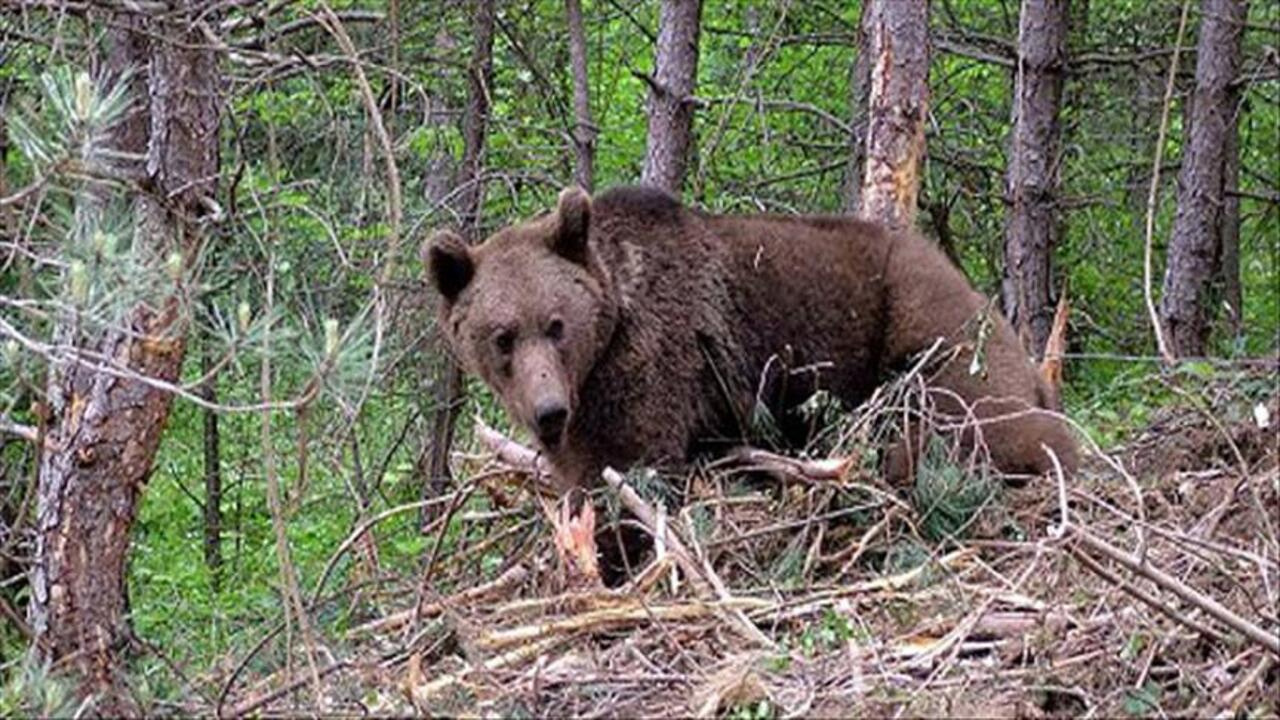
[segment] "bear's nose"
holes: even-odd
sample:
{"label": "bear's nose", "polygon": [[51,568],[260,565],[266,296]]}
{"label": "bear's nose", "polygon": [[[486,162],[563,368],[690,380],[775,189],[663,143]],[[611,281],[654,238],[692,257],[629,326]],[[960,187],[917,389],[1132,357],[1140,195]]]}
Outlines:
{"label": "bear's nose", "polygon": [[535,421],[539,438],[546,446],[553,446],[557,444],[564,430],[568,415],[568,409],[561,403],[557,401],[547,401],[537,405],[535,409]]}

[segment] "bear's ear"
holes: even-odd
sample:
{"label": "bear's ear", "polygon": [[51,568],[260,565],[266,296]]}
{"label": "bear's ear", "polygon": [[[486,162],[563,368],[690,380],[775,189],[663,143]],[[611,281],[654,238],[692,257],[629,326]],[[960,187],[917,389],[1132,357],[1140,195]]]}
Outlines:
{"label": "bear's ear", "polygon": [[474,262],[469,249],[460,236],[450,230],[442,230],[435,233],[423,246],[422,255],[433,283],[441,295],[449,302],[453,302],[471,281],[475,270]]}
{"label": "bear's ear", "polygon": [[591,202],[589,195],[581,187],[574,185],[565,189],[560,193],[557,207],[558,225],[551,242],[552,250],[569,260],[584,265],[588,262],[587,243],[590,220]]}

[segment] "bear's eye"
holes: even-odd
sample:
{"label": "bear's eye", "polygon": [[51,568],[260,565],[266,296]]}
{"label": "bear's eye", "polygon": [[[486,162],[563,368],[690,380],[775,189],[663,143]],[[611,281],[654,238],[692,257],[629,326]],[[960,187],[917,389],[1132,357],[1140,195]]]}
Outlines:
{"label": "bear's eye", "polygon": [[554,318],[550,322],[547,328],[546,333],[547,337],[554,341],[558,341],[563,337],[564,329],[564,324],[562,320],[558,318]]}
{"label": "bear's eye", "polygon": [[515,342],[515,332],[511,330],[503,330],[495,337],[494,342],[497,349],[502,355],[508,355],[513,351]]}

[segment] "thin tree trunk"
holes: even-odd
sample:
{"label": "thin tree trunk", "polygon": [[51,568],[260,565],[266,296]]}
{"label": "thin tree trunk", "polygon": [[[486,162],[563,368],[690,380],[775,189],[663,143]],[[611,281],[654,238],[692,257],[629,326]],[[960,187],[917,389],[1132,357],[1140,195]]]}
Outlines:
{"label": "thin tree trunk", "polygon": [[1239,72],[1241,40],[1248,4],[1242,0],[1202,0],[1201,25],[1197,48],[1196,76],[1191,123],[1184,135],[1184,153],[1179,174],[1177,208],[1169,248],[1161,305],[1161,320],[1167,329],[1174,356],[1200,356],[1205,353],[1213,310],[1209,295],[1223,214],[1226,159],[1230,124],[1236,122],[1230,86]]}
{"label": "thin tree trunk", "polygon": [[857,213],[861,206],[861,192],[866,164],[868,113],[871,72],[871,61],[869,24],[875,15],[869,8],[869,2],[864,4],[860,16],[857,46],[857,57],[852,71],[850,99],[850,158],[846,171],[844,195],[844,211],[851,214]]}
{"label": "thin tree trunk", "polygon": [[868,0],[866,25],[868,36],[867,51],[871,62],[865,171],[862,182],[860,215],[896,228],[910,227],[914,224],[921,171],[925,150],[925,128],[929,99],[928,77],[929,59],[928,0]]}
{"label": "thin tree trunk", "polygon": [[641,182],[678,194],[685,177],[692,140],[693,96],[695,91],[698,65],[701,0],[663,0],[660,10],[659,29],[655,53],[655,69],[653,77],[649,78],[648,127],[646,152]]}
{"label": "thin tree trunk", "polygon": [[394,140],[396,136],[396,129],[400,100],[399,79],[394,73],[399,71],[400,38],[400,9],[398,0],[388,0],[387,18],[389,33],[389,49],[390,53],[389,64],[393,73],[388,75],[388,104],[389,110],[384,121],[388,135]]}
{"label": "thin tree trunk", "polygon": [[[204,560],[211,577],[211,586],[216,594],[220,588],[222,557],[221,539],[222,517],[221,505],[222,491],[222,480],[220,458],[220,435],[217,411],[205,407],[203,411],[203,464],[205,493],[204,498]],[[210,331],[206,330],[201,340],[201,353],[200,357],[201,373],[207,378],[201,388],[201,393],[205,400],[217,402],[217,382],[214,366],[216,359]]]}
{"label": "thin tree trunk", "polygon": [[1051,327],[1056,301],[1052,286],[1051,258],[1058,239],[1059,220],[1055,198],[1058,184],[1060,126],[1058,119],[1067,60],[1068,0],[1024,0],[1019,22],[1018,64],[1015,79],[1010,155],[1005,184],[1005,202],[1008,208],[1004,245],[1005,263],[1002,284],[1003,309],[1028,351],[1037,358],[1043,353]]}
{"label": "thin tree trunk", "polygon": [[[493,73],[492,55],[495,19],[494,0],[473,0],[472,9],[474,51],[468,72],[468,103],[463,119],[463,158],[458,176],[460,216],[464,235],[470,242],[476,242],[480,233],[480,220],[483,203],[483,158],[489,118],[489,102]],[[458,414],[464,400],[461,369],[454,358],[448,358],[436,386],[436,401],[427,466],[427,484],[424,490],[431,497],[441,495],[451,480],[448,461]]]}
{"label": "thin tree trunk", "polygon": [[[440,142],[432,151],[426,161],[426,166],[423,173],[423,187],[426,200],[434,206],[444,205],[454,190],[456,157]],[[441,133],[436,131],[449,124],[452,110],[441,95],[428,95],[427,100],[426,116],[424,123],[438,137]],[[432,46],[432,52],[441,56],[448,56],[457,53],[456,41],[442,29],[436,36]]]}
{"label": "thin tree trunk", "polygon": [[[137,715],[138,707],[121,682],[121,662],[132,637],[128,619],[125,577],[130,532],[170,408],[172,396],[142,383],[109,375],[82,364],[66,363],[51,368],[48,389],[50,420],[39,475],[35,553],[31,574],[30,618],[37,646],[48,662],[66,659],[81,677],[81,692],[98,694],[94,712],[106,715]],[[160,258],[178,250],[187,261],[196,255],[196,236],[185,220],[205,214],[203,199],[213,195],[218,166],[217,57],[199,31],[127,14],[114,16],[107,65],[117,73],[127,67],[146,70],[135,78],[135,97],[143,99],[115,132],[111,144],[116,150],[146,155],[146,161],[117,169],[125,174],[142,178],[167,204],[141,196],[136,202],[137,239]],[[184,353],[186,325],[181,288],[157,305],[139,303],[122,316],[124,326],[77,338],[75,318],[67,318],[55,332],[60,342],[73,342],[126,366],[133,372],[173,382],[178,377]]]}
{"label": "thin tree trunk", "polygon": [[575,182],[590,193],[593,187],[593,173],[596,132],[590,109],[590,92],[588,80],[587,46],[580,0],[565,0],[566,13],[569,32],[569,44],[573,90],[573,99],[575,115],[574,140],[576,154],[575,171]]}
{"label": "thin tree trunk", "polygon": [[1218,254],[1218,272],[1223,301],[1227,314],[1227,326],[1232,338],[1239,338],[1243,332],[1243,302],[1239,263],[1241,218],[1240,211],[1240,199],[1236,192],[1239,186],[1240,160],[1239,128],[1240,96],[1239,87],[1234,87],[1227,98],[1230,115],[1228,119],[1224,166],[1224,190]]}

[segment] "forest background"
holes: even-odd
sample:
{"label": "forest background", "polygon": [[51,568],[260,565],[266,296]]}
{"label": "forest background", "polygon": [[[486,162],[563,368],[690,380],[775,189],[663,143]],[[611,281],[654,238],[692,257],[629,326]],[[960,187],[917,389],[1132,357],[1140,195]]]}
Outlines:
{"label": "forest background", "polygon": [[[574,182],[599,189],[643,181],[669,188],[690,204],[716,212],[858,213],[920,228],[1013,318],[1032,355],[1042,356],[1059,300],[1068,308],[1062,396],[1067,412],[1101,448],[1117,447],[1178,403],[1212,406],[1225,422],[1250,421],[1274,405],[1280,307],[1280,4],[1229,0],[914,0],[721,2],[598,0],[315,2],[93,2],[4,0],[0,8],[0,555],[0,649],[6,681],[0,715],[63,711],[91,696],[100,711],[200,707],[194,687],[218,688],[242,657],[264,676],[289,662],[288,640],[254,650],[278,623],[326,639],[410,596],[439,553],[465,543],[474,526],[419,512],[452,487],[448,448],[475,451],[473,418],[511,429],[481,386],[464,387],[433,329],[434,311],[416,249],[435,227],[458,227],[472,240],[551,207],[559,190]],[[476,577],[502,572],[508,557],[479,553]],[[312,593],[356,592],[361,601],[317,606]],[[352,534],[376,517],[376,533]]]}

